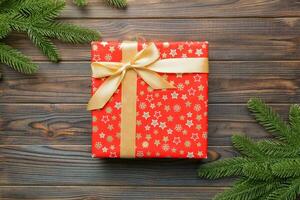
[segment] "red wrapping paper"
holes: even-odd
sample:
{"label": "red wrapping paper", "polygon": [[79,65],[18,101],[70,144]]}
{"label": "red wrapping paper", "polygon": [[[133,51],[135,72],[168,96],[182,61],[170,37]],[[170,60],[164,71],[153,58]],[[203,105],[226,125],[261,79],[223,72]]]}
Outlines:
{"label": "red wrapping paper", "polygon": [[[159,74],[163,77],[176,86],[176,89],[154,90],[139,77],[137,83],[137,96],[136,143],[135,158],[193,158],[198,159],[207,157],[207,143],[208,121],[207,113],[208,109],[208,73],[194,73],[192,74]],[[120,129],[122,102],[121,101],[121,85],[104,108],[92,111],[92,156],[102,158],[120,158]],[[208,57],[208,42],[154,42],[160,51],[161,59],[171,58],[198,57]],[[120,62],[122,58],[122,51],[120,48],[121,42],[92,42],[91,61],[94,62],[100,61],[113,62]],[[92,78],[92,95],[105,79],[98,79]],[[141,51],[146,44],[141,42],[138,45],[138,50]]]}

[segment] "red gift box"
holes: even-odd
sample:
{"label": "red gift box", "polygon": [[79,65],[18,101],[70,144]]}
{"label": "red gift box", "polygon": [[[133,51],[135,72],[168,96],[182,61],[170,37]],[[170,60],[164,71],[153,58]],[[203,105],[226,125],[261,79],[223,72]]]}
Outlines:
{"label": "red gift box", "polygon": [[[137,78],[136,119],[135,158],[194,158],[198,159],[207,157],[207,142],[208,120],[207,116],[208,104],[208,73],[185,73],[179,74],[173,73],[169,74],[159,73],[159,75],[177,88],[173,89],[162,89],[154,90],[140,77]],[[118,89],[102,109],[97,109],[92,111],[92,156],[103,158],[120,158],[120,130],[122,102],[121,97],[121,84]],[[160,53],[160,59],[177,58],[208,58],[208,42],[154,42]],[[121,43],[117,42],[92,42],[91,58],[92,62],[120,62],[122,58],[122,50]],[[106,78],[92,78],[92,93],[93,95]],[[147,44],[140,42],[138,44],[138,51],[141,51]]]}

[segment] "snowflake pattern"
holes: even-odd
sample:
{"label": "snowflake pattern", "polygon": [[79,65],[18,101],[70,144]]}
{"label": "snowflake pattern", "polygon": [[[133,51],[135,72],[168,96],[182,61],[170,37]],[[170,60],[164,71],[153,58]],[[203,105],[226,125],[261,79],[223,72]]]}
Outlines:
{"label": "snowflake pattern", "polygon": [[[207,126],[208,74],[204,73],[195,73],[193,74],[159,74],[165,79],[178,88],[174,89],[154,90],[139,77],[137,85],[137,111],[136,144],[136,158],[206,158],[207,156]],[[102,110],[92,110],[92,153],[93,157],[107,158],[105,157],[116,158],[120,157],[120,127],[122,103],[121,98],[121,86]],[[160,52],[161,59],[173,58],[196,57],[208,57],[208,42],[156,42],[156,45]],[[92,42],[92,62],[100,61],[113,62],[119,62],[122,58],[122,47],[119,42]],[[96,79],[92,78],[92,92],[93,94],[105,79]],[[139,42],[138,49],[141,50],[147,44]]]}

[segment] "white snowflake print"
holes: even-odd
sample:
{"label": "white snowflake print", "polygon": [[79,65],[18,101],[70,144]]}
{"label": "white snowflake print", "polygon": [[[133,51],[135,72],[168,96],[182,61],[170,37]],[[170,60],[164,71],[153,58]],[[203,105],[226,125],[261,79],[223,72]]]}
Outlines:
{"label": "white snowflake print", "polygon": [[101,142],[96,142],[95,147],[96,149],[100,149],[102,146]]}
{"label": "white snowflake print", "polygon": [[176,49],[171,49],[169,55],[172,55],[170,56],[174,57],[178,54],[177,53]]}
{"label": "white snowflake print", "polygon": [[157,120],[152,120],[151,125],[154,127],[158,126],[159,124]]}
{"label": "white snowflake print", "polygon": [[169,135],[173,133],[173,130],[169,128],[167,131],[167,132]]}
{"label": "white snowflake print", "polygon": [[160,118],[162,116],[160,111],[155,111],[154,116],[156,119]]}
{"label": "white snowflake print", "polygon": [[159,126],[162,130],[166,128],[167,126],[166,127],[166,122],[160,122],[160,125]]}
{"label": "white snowflake print", "polygon": [[106,62],[107,61],[111,61],[112,57],[111,54],[106,54],[105,57]]}
{"label": "white snowflake print", "polygon": [[151,94],[152,95],[147,95],[146,99],[148,102],[152,102],[153,100],[153,95]]}
{"label": "white snowflake print", "polygon": [[178,90],[182,91],[184,88],[184,84],[180,83],[177,85]]}
{"label": "white snowflake print", "polygon": [[177,145],[181,143],[181,141],[180,137],[174,137],[173,139],[173,143]]}
{"label": "white snowflake print", "polygon": [[198,133],[192,133],[191,139],[195,141],[199,139]]}
{"label": "white snowflake print", "polygon": [[162,98],[165,102],[168,98],[167,95],[163,95]]}
{"label": "white snowflake print", "polygon": [[188,94],[192,96],[194,96],[196,91],[195,89],[191,88],[188,90]]}
{"label": "white snowflake print", "polygon": [[203,152],[202,151],[198,151],[197,155],[200,157],[204,156],[203,155]]}
{"label": "white snowflake print", "polygon": [[147,120],[150,116],[149,112],[144,112],[143,114],[143,118]]}
{"label": "white snowflake print", "polygon": [[171,93],[172,100],[173,99],[177,99],[179,94],[174,91],[174,92]]}
{"label": "white snowflake print", "polygon": [[176,124],[175,126],[175,130],[178,132],[179,132],[183,129],[182,128],[181,124]]}
{"label": "white snowflake print", "polygon": [[194,153],[192,152],[188,152],[187,154],[187,158],[194,158]]}
{"label": "white snowflake print", "polygon": [[165,151],[168,151],[170,148],[169,144],[166,143],[162,145],[162,149]]}
{"label": "white snowflake print", "polygon": [[190,127],[189,128],[193,126],[193,121],[191,120],[187,120],[186,122],[186,126]]}
{"label": "white snowflake print", "polygon": [[115,47],[114,46],[110,46],[109,49],[110,52],[114,52],[115,51]]}
{"label": "white snowflake print", "polygon": [[149,131],[151,127],[148,125],[146,125],[145,128],[146,131]]}
{"label": "white snowflake print", "polygon": [[184,46],[182,45],[178,45],[178,50],[182,51],[184,48]]}
{"label": "white snowflake print", "polygon": [[189,118],[192,117],[193,112],[192,114],[192,112],[188,112],[187,114],[187,118],[188,116]]}
{"label": "white snowflake print", "polygon": [[194,110],[197,112],[199,112],[201,109],[201,105],[199,104],[195,104],[194,106]]}
{"label": "white snowflake print", "polygon": [[115,107],[117,110],[121,109],[122,105],[122,103],[121,102],[117,102],[115,103]]}
{"label": "white snowflake print", "polygon": [[163,42],[163,46],[164,48],[168,48],[170,46],[169,42]]}
{"label": "white snowflake print", "polygon": [[139,107],[141,107],[139,108],[143,110],[146,109],[147,106],[146,105],[143,101],[142,103],[140,103]]}
{"label": "white snowflake print", "polygon": [[108,42],[103,41],[102,40],[101,45],[105,47],[107,44],[108,46]]}
{"label": "white snowflake print", "polygon": [[195,74],[197,75],[193,76],[195,82],[201,82],[201,78],[202,78],[199,74]]}
{"label": "white snowflake print", "polygon": [[92,49],[95,51],[99,50],[98,49],[98,47],[95,43],[93,46],[92,44]]}
{"label": "white snowflake print", "polygon": [[173,108],[174,112],[180,112],[181,108],[181,106],[177,104],[173,106]]}
{"label": "white snowflake print", "polygon": [[103,147],[102,149],[102,153],[103,151],[104,153],[108,151],[108,148],[107,147]]}
{"label": "white snowflake print", "polygon": [[99,135],[100,138],[105,138],[105,135],[102,131]]}
{"label": "white snowflake print", "polygon": [[182,100],[186,100],[187,99],[187,95],[183,94],[181,97]]}
{"label": "white snowflake print", "polygon": [[195,55],[196,54],[197,56],[201,56],[203,53],[202,49],[196,49]]}
{"label": "white snowflake print", "polygon": [[107,123],[110,121],[108,116],[106,115],[102,116],[102,117],[101,121],[106,124]]}

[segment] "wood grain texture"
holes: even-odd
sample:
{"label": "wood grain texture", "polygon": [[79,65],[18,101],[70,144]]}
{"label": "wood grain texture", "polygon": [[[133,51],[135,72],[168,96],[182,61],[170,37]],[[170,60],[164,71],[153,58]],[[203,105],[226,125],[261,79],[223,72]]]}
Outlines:
{"label": "wood grain texture", "polygon": [[[293,17],[289,18],[250,18],[234,19],[230,18],[222,19],[213,19],[209,18],[203,19],[111,19],[72,19],[63,21],[81,25],[101,31],[104,40],[114,40],[135,39],[142,36],[149,41],[154,40],[169,41],[206,40],[210,42],[210,60],[249,60],[253,61],[264,60],[295,60],[299,59],[300,53],[300,48],[299,44],[300,36],[300,21],[298,17]],[[56,44],[61,51],[61,60],[85,61],[90,60],[90,45],[74,45],[58,43]],[[37,48],[33,46],[26,36],[21,34],[16,34],[9,37],[6,41],[14,47],[24,52],[35,60],[47,60],[40,52]]]}
{"label": "wood grain texture", "polygon": [[[128,160],[124,159],[97,159],[91,158],[90,150],[90,146],[85,145],[59,146],[49,146],[27,145],[10,146],[2,145],[0,148],[0,153],[1,157],[0,162],[0,185],[8,185],[12,186],[21,185],[74,185],[91,186],[100,185],[147,186],[228,186],[232,184],[232,179],[225,179],[218,181],[199,179],[196,171],[201,161],[197,160],[177,159]],[[212,147],[208,149],[215,156],[217,151],[221,159],[238,155],[231,147]]]}
{"label": "wood grain texture", "polygon": [[[1,104],[0,109],[4,116],[0,120],[0,144],[7,145],[19,145],[23,144],[34,145],[54,144],[65,145],[87,145],[91,143],[91,117],[89,112],[85,110],[85,105],[81,104]],[[254,123],[254,119],[250,116],[246,106],[242,104],[211,104],[209,107],[209,145],[217,146],[227,146],[232,144],[230,138],[232,134],[246,134],[255,138],[259,138],[270,137],[259,124]],[[281,105],[274,105],[274,109],[286,117],[289,105],[283,104]]]}
{"label": "wood grain texture", "polygon": [[300,16],[300,6],[298,0],[279,0],[275,1],[265,0],[254,0],[250,1],[246,0],[215,0],[211,1],[195,0],[184,1],[180,0],[145,0],[141,1],[137,0],[129,0],[129,7],[125,10],[108,9],[104,2],[99,0],[89,0],[89,4],[84,8],[79,8],[74,5],[72,0],[68,0],[66,8],[60,17],[67,18],[167,18],[177,18],[181,17],[185,18],[208,17],[254,17],[261,16],[259,17]]}
{"label": "wood grain texture", "polygon": [[52,200],[76,200],[83,199],[88,200],[105,199],[109,200],[118,199],[129,199],[136,200],[147,199],[151,200],[160,199],[176,199],[187,200],[185,199],[194,200],[211,200],[216,194],[225,190],[227,188],[221,187],[214,187],[216,188],[208,187],[149,187],[107,186],[89,186],[85,187],[79,186],[46,186],[38,187],[40,186],[27,187],[29,186],[15,187],[11,186],[9,187],[0,187],[0,196],[1,200],[31,200],[35,199]]}
{"label": "wood grain texture", "polygon": [[[300,102],[300,61],[262,62],[253,62],[245,61],[241,62],[215,61],[210,61],[209,88],[209,103],[246,103],[250,97],[259,96],[268,102],[285,103],[287,102],[292,103]],[[7,68],[4,68],[4,78],[0,86],[0,103],[86,103],[90,97],[90,88],[91,82],[90,77],[91,71],[89,62],[64,62],[60,64],[40,63],[40,70],[36,75],[30,76],[25,76]]]}
{"label": "wood grain texture", "polygon": [[129,0],[129,6],[127,10],[108,9],[102,0],[89,0],[89,5],[84,8],[75,7],[72,0],[67,0],[67,7],[59,17],[61,21],[73,23],[101,31],[104,40],[125,40],[143,37],[150,41],[208,40],[210,44],[209,111],[209,158],[205,160],[153,160],[92,159],[90,154],[91,134],[91,115],[85,109],[85,105],[90,95],[90,45],[72,45],[54,41],[60,49],[62,64],[51,64],[29,40],[24,34],[13,34],[5,41],[30,56],[41,66],[39,73],[32,76],[21,75],[5,67],[3,80],[0,84],[0,199],[8,200],[21,199],[69,200],[90,199],[197,199],[210,200],[217,193],[232,185],[234,179],[225,179],[212,181],[198,178],[196,171],[199,164],[239,155],[231,146],[230,138],[232,134],[246,134],[254,138],[271,137],[253,119],[248,112],[245,104],[250,97],[259,96],[266,100],[286,119],[290,103],[300,103],[300,4],[298,0],[192,0],[188,1],[176,0]]}

